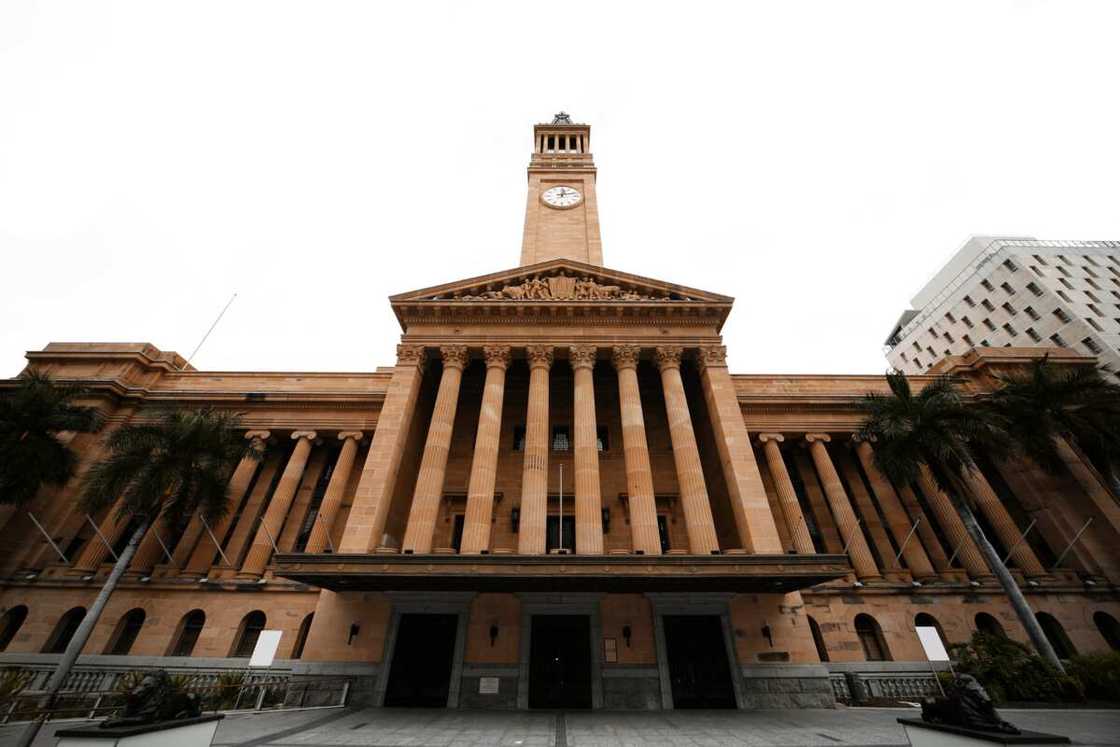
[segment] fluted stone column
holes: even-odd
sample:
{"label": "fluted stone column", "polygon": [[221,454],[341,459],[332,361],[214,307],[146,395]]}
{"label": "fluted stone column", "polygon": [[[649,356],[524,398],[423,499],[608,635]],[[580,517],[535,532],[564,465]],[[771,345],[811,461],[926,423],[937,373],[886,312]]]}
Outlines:
{"label": "fluted stone column", "polygon": [[847,547],[847,551],[858,578],[879,578],[880,574],[850,502],[825,446],[830,439],[827,434],[811,433],[804,436],[806,440],[823,489],[841,536]]}
{"label": "fluted stone column", "polygon": [[547,500],[547,488],[549,445],[549,377],[554,355],[553,346],[536,345],[527,348],[526,352],[530,375],[523,460],[518,549],[519,554],[544,554],[546,550]]}
{"label": "fluted stone column", "polygon": [[128,517],[120,517],[120,510],[123,502],[118,499],[113,505],[98,526],[101,537],[96,534],[87,541],[78,559],[73,566],[75,570],[90,573],[95,571],[110,555],[109,547],[102,541],[101,536],[110,544],[115,543],[125,529],[129,521]]}
{"label": "fluted stone column", "polygon": [[440,348],[443,364],[443,371],[427,435],[402,546],[403,551],[423,554],[431,552],[435,525],[440,506],[462,375],[468,360],[468,352],[466,346],[446,346]]}
{"label": "fluted stone column", "polygon": [[990,577],[992,574],[965,528],[956,508],[947,494],[937,485],[935,477],[927,465],[922,464],[917,482],[925,495],[928,503],[952,548],[947,548],[951,554],[955,550],[956,554],[969,576],[975,579]]}
{"label": "fluted stone column", "polygon": [[377,422],[371,445],[366,458],[339,548],[340,553],[367,553],[375,551],[381,544],[409,431],[415,412],[426,360],[426,354],[423,345],[403,344],[397,346],[397,362]]}
{"label": "fluted stone column", "polygon": [[757,438],[763,445],[763,450],[766,457],[769,472],[779,498],[779,502],[794,549],[798,554],[812,554],[816,552],[798,498],[782,456],[779,445],[784,439],[783,435],[772,433],[760,433]]}
{"label": "fluted stone column", "polygon": [[129,570],[141,573],[150,572],[157,563],[168,560],[163,548],[170,542],[170,531],[161,517],[156,519],[148,529],[138,546],[129,565]]}
{"label": "fluted stone column", "polygon": [[719,550],[719,546],[698,448],[680,372],[682,348],[674,346],[660,346],[655,349],[655,356],[661,375],[673,453],[681,501],[689,542],[691,554],[706,555]]}
{"label": "fluted stone column", "polygon": [[[234,472],[228,485],[229,509],[222,519],[210,528],[215,538],[220,542],[226,534],[236,517],[236,510],[243,498],[264,457],[267,442],[271,435],[267,430],[253,430],[245,434],[257,456],[247,456],[242,458]],[[189,550],[181,540],[174,552],[172,565],[192,573],[205,573],[211,566],[218,549],[197,514],[188,526],[188,534],[196,526],[198,531],[197,540]]]}
{"label": "fluted stone column", "polygon": [[726,363],[726,347],[719,345],[708,345],[699,347],[697,360],[702,388],[733,516],[742,549],[749,553],[783,553],[782,544],[744,421],[736,390]]}
{"label": "fluted stone column", "polygon": [[629,516],[633,550],[649,555],[661,554],[661,546],[658,528],[655,495],[637,372],[640,353],[640,347],[631,345],[622,345],[612,348],[612,362],[616,369],[618,380]]}
{"label": "fluted stone column", "polygon": [[346,488],[349,483],[359,443],[363,436],[362,431],[346,431],[338,433],[338,439],[343,442],[315,521],[314,525],[304,550],[308,553],[321,553],[328,546],[328,539],[333,527],[338,510],[341,506]]}
{"label": "fluted stone column", "polygon": [[1056,436],[1054,440],[1059,456],[1073,477],[1108,523],[1114,532],[1120,532],[1120,504],[1107,487],[1098,474],[1074,447],[1071,443],[1061,436]]}
{"label": "fluted stone column", "polygon": [[917,531],[907,515],[892,484],[879,469],[874,460],[874,454],[871,446],[867,441],[856,439],[856,453],[878,502],[885,516],[888,528],[900,548],[907,567],[915,578],[921,579],[935,576],[936,572],[923,548]]}
{"label": "fluted stone column", "polygon": [[486,375],[469,482],[461,549],[463,554],[476,554],[489,550],[500,437],[506,373],[510,359],[510,348],[506,346],[488,346],[483,349],[486,365]]}
{"label": "fluted stone column", "polygon": [[576,554],[599,555],[604,554],[604,543],[602,527],[602,506],[593,374],[598,349],[588,344],[570,347],[569,358],[574,374],[573,438],[574,464],[574,490],[576,545]]}
{"label": "fluted stone column", "polygon": [[963,476],[974,499],[986,517],[1005,548],[1010,551],[1010,557],[1021,571],[1029,577],[1039,577],[1047,574],[1033,550],[1026,541],[1021,539],[1021,532],[986,478],[978,469],[964,472]]}
{"label": "fluted stone column", "polygon": [[273,552],[273,543],[278,541],[280,532],[302,478],[311,450],[313,441],[317,436],[316,431],[296,431],[290,435],[296,444],[267,507],[249,550],[238,574],[238,578],[255,578],[261,576]]}

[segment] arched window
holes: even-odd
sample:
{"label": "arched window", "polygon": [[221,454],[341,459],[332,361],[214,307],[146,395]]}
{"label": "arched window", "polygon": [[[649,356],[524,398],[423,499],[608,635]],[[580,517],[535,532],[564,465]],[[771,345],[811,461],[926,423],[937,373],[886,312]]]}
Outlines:
{"label": "arched window", "polygon": [[1093,620],[1102,636],[1111,648],[1116,651],[1120,651],[1120,622],[1115,618],[1109,614],[1103,611],[1094,612]]}
{"label": "arched window", "polygon": [[315,613],[309,613],[302,621],[298,631],[296,640],[291,657],[293,659],[300,659],[302,655],[313,619]]}
{"label": "arched window", "polygon": [[86,609],[82,607],[75,607],[66,612],[59,620],[43,648],[42,653],[58,654],[63,653],[86,614]]}
{"label": "arched window", "polygon": [[914,623],[915,627],[935,627],[943,646],[948,650],[949,643],[939,622],[931,615],[927,613],[920,613],[915,616]]}
{"label": "arched window", "polygon": [[261,632],[264,628],[266,623],[266,616],[262,611],[256,610],[247,614],[242,620],[230,656],[246,658],[251,656]]}
{"label": "arched window", "polygon": [[1046,636],[1059,658],[1066,659],[1076,655],[1076,650],[1059,622],[1050,614],[1043,612],[1038,612],[1036,617]]}
{"label": "arched window", "polygon": [[855,630],[864,652],[867,661],[890,661],[891,657],[880,627],[872,616],[862,613],[855,617]]}
{"label": "arched window", "polygon": [[14,638],[19,631],[27,617],[28,609],[25,605],[19,605],[8,610],[0,620],[0,651],[4,651]]}
{"label": "arched window", "polygon": [[186,614],[181,620],[171,646],[168,652],[168,656],[191,656],[205,623],[206,617],[204,612],[198,608]]}
{"label": "arched window", "polygon": [[134,608],[125,614],[120,620],[103,653],[109,655],[127,655],[139,634],[146,617],[145,611],[140,608]]}
{"label": "arched window", "polygon": [[984,633],[1005,638],[1007,637],[1006,632],[1003,627],[995,617],[987,613],[980,612],[975,617],[975,625],[977,630]]}
{"label": "arched window", "polygon": [[820,627],[816,620],[812,617],[808,616],[808,622],[813,640],[816,647],[819,658],[821,662],[829,662],[829,657]]}

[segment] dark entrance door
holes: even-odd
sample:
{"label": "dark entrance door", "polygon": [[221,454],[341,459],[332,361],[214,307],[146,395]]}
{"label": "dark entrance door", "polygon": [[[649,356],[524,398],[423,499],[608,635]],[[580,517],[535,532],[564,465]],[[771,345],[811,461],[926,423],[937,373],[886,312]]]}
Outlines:
{"label": "dark entrance door", "polygon": [[591,646],[589,617],[578,615],[538,615],[532,617],[531,626],[529,708],[551,708],[582,709],[591,707]]}
{"label": "dark entrance door", "polygon": [[403,614],[399,622],[384,705],[400,707],[447,707],[454,650],[458,625],[457,614]]}
{"label": "dark entrance door", "polygon": [[663,616],[663,622],[674,707],[679,709],[698,708],[735,708],[736,704],[726,646],[720,617],[715,615]]}

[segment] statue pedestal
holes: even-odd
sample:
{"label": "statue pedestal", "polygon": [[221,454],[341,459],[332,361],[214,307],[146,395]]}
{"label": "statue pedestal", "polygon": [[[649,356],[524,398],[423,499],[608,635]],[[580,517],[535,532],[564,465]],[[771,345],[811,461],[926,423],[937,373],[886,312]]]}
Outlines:
{"label": "statue pedestal", "polygon": [[113,728],[90,727],[75,729],[66,729],[56,732],[57,747],[207,747],[211,744],[219,723],[224,716],[217,714],[144,725]]}
{"label": "statue pedestal", "polygon": [[991,745],[1015,745],[1021,747],[1041,745],[1070,744],[1069,737],[1023,730],[1018,734],[1009,734],[977,730],[956,726],[929,723],[918,719],[905,719],[899,718],[898,723],[902,724],[912,747],[987,747]]}

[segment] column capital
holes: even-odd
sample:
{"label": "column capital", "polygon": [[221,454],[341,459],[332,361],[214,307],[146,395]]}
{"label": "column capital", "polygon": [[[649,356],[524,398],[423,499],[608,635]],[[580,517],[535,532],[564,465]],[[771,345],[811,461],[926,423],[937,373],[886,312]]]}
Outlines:
{"label": "column capital", "polygon": [[664,370],[670,368],[679,368],[683,351],[683,347],[679,346],[657,346],[655,349],[655,357],[659,370]]}
{"label": "column capital", "polygon": [[338,440],[343,441],[349,440],[360,441],[364,435],[362,431],[344,431],[337,434]]}
{"label": "column capital", "polygon": [[483,346],[483,353],[487,368],[500,368],[504,370],[507,368],[511,357],[511,350],[509,346]]}
{"label": "column capital", "polygon": [[611,359],[614,366],[617,370],[622,370],[628,368],[636,368],[638,364],[641,348],[635,345],[620,345],[612,348],[612,355]]}
{"label": "column capital", "polygon": [[547,345],[532,345],[526,347],[526,354],[530,369],[539,367],[550,368],[554,359],[554,350],[553,346]]}
{"label": "column capital", "polygon": [[876,442],[877,440],[875,436],[865,436],[855,431],[850,438],[854,444],[871,444]]}
{"label": "column capital", "polygon": [[413,344],[399,344],[397,347],[397,365],[402,366],[413,365],[422,369],[426,362],[426,355],[424,346]]}
{"label": "column capital", "polygon": [[771,441],[778,443],[782,443],[785,440],[783,435],[776,433],[759,433],[757,436],[758,441],[764,444]]}
{"label": "column capital", "polygon": [[597,355],[597,348],[593,345],[574,345],[569,347],[569,363],[573,369],[584,368],[593,368],[595,364]]}
{"label": "column capital", "polygon": [[720,345],[706,345],[699,348],[697,360],[702,370],[709,367],[726,367],[726,346]]}
{"label": "column capital", "polygon": [[252,441],[267,441],[271,436],[271,432],[267,430],[251,430],[245,433],[245,439]]}
{"label": "column capital", "polygon": [[445,368],[457,368],[461,369],[465,368],[469,359],[468,348],[463,345],[450,345],[439,347],[442,360]]}
{"label": "column capital", "polygon": [[300,431],[294,431],[291,435],[292,440],[298,440],[302,439],[313,440],[318,436],[317,432],[312,430],[304,430]]}
{"label": "column capital", "polygon": [[805,441],[810,444],[817,442],[827,443],[831,441],[830,435],[823,433],[807,433],[803,436]]}

